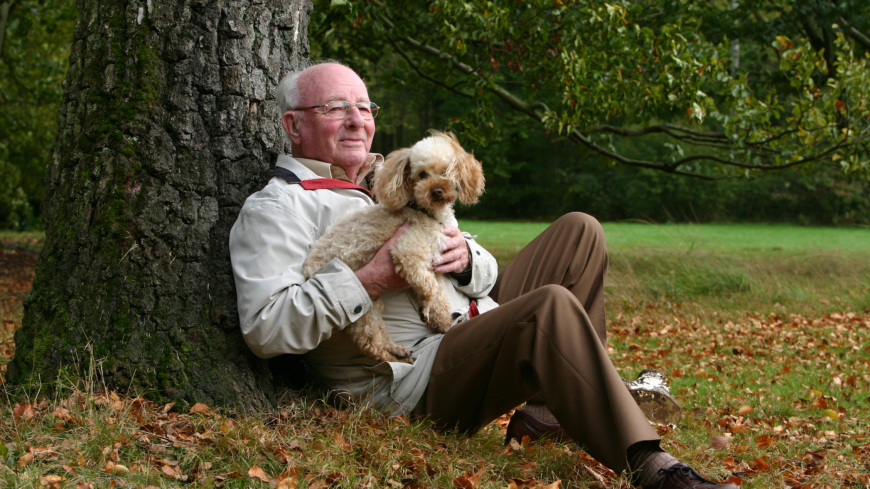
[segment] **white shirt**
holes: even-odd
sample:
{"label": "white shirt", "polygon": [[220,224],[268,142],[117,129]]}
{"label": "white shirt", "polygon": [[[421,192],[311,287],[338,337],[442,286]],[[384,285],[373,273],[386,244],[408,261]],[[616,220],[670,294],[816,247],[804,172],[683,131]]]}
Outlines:
{"label": "white shirt", "polygon": [[[312,244],[346,213],[374,203],[364,192],[351,189],[308,190],[279,178],[272,178],[265,188],[247,199],[230,234],[229,246],[235,279],[241,328],[246,342],[256,355],[267,358],[286,353],[303,354],[322,380],[332,389],[346,392],[366,404],[398,414],[412,410],[424,393],[442,335],[433,333],[418,316],[418,307],[409,289],[382,294],[384,322],[393,340],[414,350],[415,364],[385,362],[379,363],[362,355],[358,348],[341,330],[371,309],[371,300],[353,271],[339,259],[332,260],[320,273],[308,280],[302,275],[302,265]],[[471,298],[477,299],[481,313],[498,306],[487,296],[497,278],[497,263],[491,255],[466,234],[472,259],[472,279],[463,287],[452,277],[446,290],[454,311],[461,313],[467,311]],[[331,176],[328,164],[311,160],[295,159],[282,154],[276,164],[293,172],[302,180]],[[369,163],[378,164],[383,158],[379,155],[370,155]]]}

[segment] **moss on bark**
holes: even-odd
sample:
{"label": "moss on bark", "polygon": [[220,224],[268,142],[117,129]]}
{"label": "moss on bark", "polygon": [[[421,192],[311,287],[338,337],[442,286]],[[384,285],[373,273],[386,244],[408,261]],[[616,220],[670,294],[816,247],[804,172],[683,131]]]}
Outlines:
{"label": "moss on bark", "polygon": [[54,386],[60,372],[69,378],[86,378],[96,364],[106,387],[144,394],[157,401],[201,402],[259,408],[274,401],[269,368],[249,352],[240,334],[227,246],[228,232],[246,196],[265,184],[276,156],[286,150],[275,103],[261,85],[273,86],[308,55],[306,32],[310,2],[269,0],[257,3],[175,0],[160,3],[124,1],[109,4],[79,0],[80,18],[75,33],[52,161],[47,169],[44,215],[46,238],[32,292],[26,301],[23,326],[16,334],[17,353],[7,372],[10,384]]}

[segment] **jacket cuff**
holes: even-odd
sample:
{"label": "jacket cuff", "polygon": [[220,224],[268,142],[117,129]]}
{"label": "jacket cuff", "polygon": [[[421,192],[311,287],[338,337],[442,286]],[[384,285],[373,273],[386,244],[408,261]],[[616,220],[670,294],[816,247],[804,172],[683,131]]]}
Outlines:
{"label": "jacket cuff", "polygon": [[354,272],[349,266],[336,257],[328,263],[317,275],[323,285],[330,300],[341,305],[350,323],[355,322],[372,308],[372,301]]}
{"label": "jacket cuff", "polygon": [[469,272],[470,276],[468,282],[462,282],[459,276],[455,277],[458,282],[458,289],[468,296],[474,298],[487,296],[495,283],[498,273],[498,267],[496,261],[492,255],[476,242],[470,234],[466,238],[466,242],[468,246],[471,265],[470,270],[461,272],[461,276]]}

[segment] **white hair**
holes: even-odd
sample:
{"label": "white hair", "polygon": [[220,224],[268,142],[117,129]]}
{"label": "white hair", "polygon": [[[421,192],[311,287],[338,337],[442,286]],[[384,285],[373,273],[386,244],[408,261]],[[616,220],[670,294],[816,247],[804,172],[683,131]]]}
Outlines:
{"label": "white hair", "polygon": [[335,64],[347,67],[346,64],[340,61],[329,59],[326,59],[315,62],[309,62],[304,68],[288,73],[279,83],[274,92],[274,96],[280,110],[279,117],[283,117],[287,110],[298,107],[301,102],[302,97],[300,84],[299,82],[302,74],[313,67],[324,64]]}

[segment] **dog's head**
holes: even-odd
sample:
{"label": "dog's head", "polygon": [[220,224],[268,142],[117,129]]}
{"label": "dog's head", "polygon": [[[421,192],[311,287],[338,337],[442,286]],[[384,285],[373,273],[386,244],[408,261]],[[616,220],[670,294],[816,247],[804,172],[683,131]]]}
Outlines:
{"label": "dog's head", "polygon": [[430,130],[432,135],[420,141],[410,148],[404,148],[390,153],[383,164],[375,173],[374,193],[381,203],[394,210],[398,210],[414,200],[421,208],[434,209],[452,204],[457,198],[466,204],[477,202],[484,189],[484,177],[481,163],[462,148],[453,134]]}

